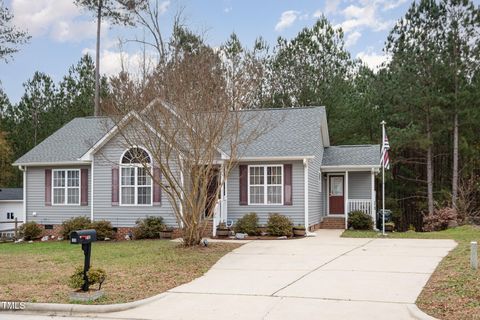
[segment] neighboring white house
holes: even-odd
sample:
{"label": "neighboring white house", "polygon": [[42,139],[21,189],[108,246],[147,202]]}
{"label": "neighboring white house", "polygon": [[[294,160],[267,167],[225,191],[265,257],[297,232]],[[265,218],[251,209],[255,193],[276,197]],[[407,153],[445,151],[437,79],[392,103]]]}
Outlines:
{"label": "neighboring white house", "polygon": [[0,188],[0,237],[10,237],[13,235],[14,231],[15,224],[14,223],[16,217],[20,223],[23,219],[23,188]]}

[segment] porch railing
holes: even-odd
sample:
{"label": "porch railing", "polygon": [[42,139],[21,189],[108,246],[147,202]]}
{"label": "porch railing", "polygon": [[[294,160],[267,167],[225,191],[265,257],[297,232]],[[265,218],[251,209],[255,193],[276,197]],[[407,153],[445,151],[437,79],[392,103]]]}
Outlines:
{"label": "porch railing", "polygon": [[357,211],[362,211],[368,214],[368,215],[372,215],[372,200],[370,199],[349,199],[348,202],[348,212]]}

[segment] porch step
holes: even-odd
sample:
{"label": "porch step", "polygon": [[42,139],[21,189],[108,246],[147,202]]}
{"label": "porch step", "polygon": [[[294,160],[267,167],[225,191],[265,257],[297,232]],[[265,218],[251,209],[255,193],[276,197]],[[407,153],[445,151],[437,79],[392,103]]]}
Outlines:
{"label": "porch step", "polygon": [[345,229],[345,218],[343,217],[324,217],[323,221],[320,224],[320,229]]}

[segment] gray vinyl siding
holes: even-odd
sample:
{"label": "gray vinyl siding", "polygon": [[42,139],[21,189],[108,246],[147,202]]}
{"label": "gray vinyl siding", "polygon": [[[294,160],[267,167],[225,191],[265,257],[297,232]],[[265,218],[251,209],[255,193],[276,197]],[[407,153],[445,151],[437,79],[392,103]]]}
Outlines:
{"label": "gray vinyl siding", "polygon": [[227,219],[235,222],[245,214],[247,213],[254,212],[258,214],[260,225],[266,225],[270,213],[279,213],[288,216],[294,224],[299,225],[297,224],[304,225],[304,169],[302,161],[293,161],[287,162],[283,161],[275,161],[273,162],[258,162],[240,163],[247,165],[285,164],[292,163],[292,205],[285,206],[283,205],[239,205],[239,169],[236,165],[230,172],[227,183],[227,205],[228,215]]}
{"label": "gray vinyl siding", "polygon": [[97,152],[94,158],[94,220],[101,220],[103,219],[111,221],[113,226],[118,227],[130,227],[134,226],[137,220],[149,216],[155,216],[162,217],[166,224],[174,227],[178,226],[172,207],[165,192],[162,190],[161,206],[112,206],[111,202],[112,188],[112,166],[118,166],[121,157],[126,148],[126,144],[122,135],[116,135]]}
{"label": "gray vinyl siding", "polygon": [[349,199],[371,199],[371,172],[349,172],[348,195]]}
{"label": "gray vinyl siding", "polygon": [[309,164],[308,173],[308,189],[309,195],[308,200],[309,206],[308,211],[309,213],[308,224],[312,225],[320,223],[323,212],[323,199],[322,194],[325,190],[321,186],[320,167],[321,167],[323,152],[323,147],[324,146],[320,145],[315,155],[315,158],[310,160]]}
{"label": "gray vinyl siding", "polygon": [[[27,221],[34,221],[40,224],[60,224],[64,221],[73,217],[82,216],[90,217],[91,210],[90,203],[91,195],[90,184],[91,174],[89,166],[60,166],[56,167],[27,167],[26,180],[26,195],[27,193],[26,203]],[[57,205],[45,206],[45,169],[79,169],[88,168],[89,183],[88,194],[88,206],[72,205]],[[36,217],[33,216],[33,212],[36,212]]]}

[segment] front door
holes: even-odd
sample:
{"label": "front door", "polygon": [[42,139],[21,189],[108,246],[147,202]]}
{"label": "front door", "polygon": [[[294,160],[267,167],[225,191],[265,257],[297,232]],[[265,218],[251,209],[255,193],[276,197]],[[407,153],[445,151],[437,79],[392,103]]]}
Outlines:
{"label": "front door", "polygon": [[344,176],[335,176],[333,175],[329,177],[329,214],[344,214]]}
{"label": "front door", "polygon": [[205,216],[208,217],[209,215],[213,216],[212,210],[214,210],[218,199],[217,192],[217,188],[219,188],[218,183],[219,183],[218,179],[219,171],[218,169],[213,169],[212,176],[208,184],[207,189],[207,198],[205,208]]}

